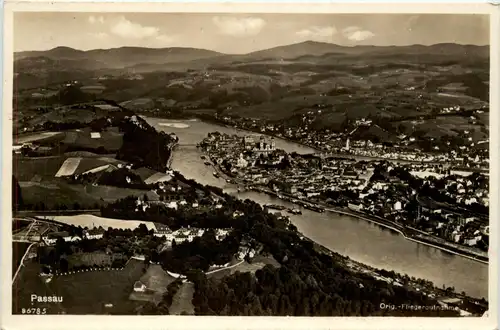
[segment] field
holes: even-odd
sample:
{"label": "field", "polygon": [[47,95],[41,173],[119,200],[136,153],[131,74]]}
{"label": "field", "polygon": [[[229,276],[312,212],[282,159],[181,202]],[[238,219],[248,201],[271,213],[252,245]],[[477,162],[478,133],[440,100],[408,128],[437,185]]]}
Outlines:
{"label": "field", "polygon": [[125,188],[121,188],[110,186],[105,186],[97,185],[99,186],[87,185],[68,185],[69,188],[82,194],[87,195],[92,198],[106,202],[110,202],[130,196],[141,197],[146,194],[150,201],[156,201],[160,197],[153,192],[148,190],[142,190]]}
{"label": "field", "polygon": [[34,205],[43,202],[46,208],[53,208],[57,205],[66,205],[67,209],[72,209],[76,201],[80,206],[88,208],[93,207],[94,204],[102,203],[98,196],[94,196],[91,194],[85,193],[85,186],[79,185],[70,185],[64,182],[56,181],[43,183],[33,182],[20,182],[22,196],[24,203]]}
{"label": "field", "polygon": [[67,157],[61,156],[49,157],[29,158],[16,155],[13,155],[13,173],[19,181],[30,181],[35,177],[35,181],[46,180],[53,180],[56,174],[64,162]]}
{"label": "field", "polygon": [[267,264],[268,264],[278,267],[281,265],[271,256],[263,256],[259,255],[252,259],[251,264],[245,261],[238,265],[232,268],[226,269],[219,271],[217,271],[207,275],[210,278],[220,279],[226,276],[233,274],[238,271],[239,272],[249,272],[253,274],[258,270],[262,268]]}
{"label": "field", "polygon": [[158,172],[149,177],[145,180],[143,181],[147,184],[153,184],[159,182],[165,182],[170,180],[173,178],[169,175],[164,173]]}
{"label": "field", "polygon": [[95,204],[101,205],[101,204],[130,196],[141,197],[146,194],[150,200],[158,200],[159,197],[153,191],[122,188],[107,186],[94,186],[90,184],[85,185],[79,184],[69,184],[61,180],[54,179],[51,181],[40,182],[32,181],[20,181],[21,191],[24,203],[34,205],[38,203],[43,202],[47,208],[53,208],[54,205],[65,205],[69,209],[73,209],[74,204],[78,203],[80,207],[93,208]]}
{"label": "field", "polygon": [[180,314],[194,315],[194,307],[192,303],[192,300],[195,289],[194,284],[189,282],[182,283],[182,285],[174,296],[173,301],[169,309],[170,315],[182,315]]}
{"label": "field", "polygon": [[111,159],[104,158],[90,157],[85,157],[87,158],[82,158],[77,168],[74,173],[75,174],[81,174],[88,171],[110,164],[117,164],[121,163],[123,164],[125,162],[117,161],[111,161]]}
{"label": "field", "polygon": [[[76,157],[57,156],[31,158],[14,155],[13,168],[13,173],[19,182],[24,202],[28,204],[36,204],[42,201],[47,207],[56,204],[65,204],[70,209],[76,201],[81,205],[92,205],[96,203],[108,202],[129,196],[142,196],[146,193],[151,200],[158,200],[158,196],[151,191],[132,189],[120,188],[108,186],[99,186],[76,184],[70,184],[60,177],[83,173],[94,169],[112,164],[116,165],[124,162],[108,157],[101,157],[91,154],[95,157]],[[152,171],[148,178],[153,175],[153,180],[160,175],[154,175],[155,171]],[[73,156],[77,156],[78,153],[72,153]]]}
{"label": "field", "polygon": [[39,296],[52,296],[55,294],[60,295],[50,287],[49,287],[39,275],[40,271],[40,266],[36,263],[32,261],[27,261],[22,269],[21,269],[12,286],[12,314],[20,314],[23,308],[46,308],[46,314],[61,314],[65,312],[64,303],[64,299],[67,297],[63,297],[63,304],[55,303],[31,303],[31,295],[33,294]]}
{"label": "field", "polygon": [[78,167],[81,160],[81,158],[69,158],[64,161],[64,162],[58,171],[55,175],[55,177],[70,176],[72,176]]}
{"label": "field", "polygon": [[86,227],[101,226],[106,229],[109,227],[115,228],[126,229],[133,229],[137,228],[141,224],[145,224],[149,230],[155,228],[154,224],[151,222],[128,220],[113,219],[94,216],[95,215],[81,214],[83,215],[67,216],[56,216],[52,217],[53,220],[64,223],[72,225]]}
{"label": "field", "polygon": [[[60,276],[55,276],[47,285],[56,295],[64,297],[63,305],[67,314],[133,314],[136,304],[128,299],[134,284],[141,276],[145,267],[144,262],[137,260],[131,259],[124,268],[123,270],[97,271],[77,273]],[[113,304],[112,308],[106,308],[104,304]]]}
{"label": "field", "polygon": [[141,282],[146,285],[147,289],[145,293],[134,292],[130,295],[130,299],[134,300],[143,301],[148,301],[158,303],[161,301],[168,285],[176,280],[164,271],[160,265],[150,264],[147,271],[140,279]]}
{"label": "field", "polygon": [[66,137],[62,142],[72,149],[77,149],[81,148],[86,149],[94,149],[103,148],[108,151],[113,152],[117,150],[121,147],[122,143],[122,134],[118,132],[116,128],[109,128],[103,132],[99,132],[100,138],[93,138],[91,133],[93,133],[90,128],[85,128],[72,131],[66,132]]}
{"label": "field", "polygon": [[14,136],[13,141],[16,144],[22,144],[30,142],[34,142],[56,136],[61,135],[61,137],[63,133],[59,132],[40,132],[42,133],[38,133],[26,135],[22,135]]}

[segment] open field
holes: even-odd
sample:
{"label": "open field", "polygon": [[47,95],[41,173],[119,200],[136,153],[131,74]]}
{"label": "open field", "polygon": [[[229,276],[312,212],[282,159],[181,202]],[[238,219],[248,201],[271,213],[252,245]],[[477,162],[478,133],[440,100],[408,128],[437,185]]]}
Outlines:
{"label": "open field", "polygon": [[47,208],[53,208],[54,205],[66,205],[67,209],[72,209],[76,201],[81,207],[92,208],[94,204],[101,204],[130,196],[141,197],[146,194],[150,200],[158,200],[159,197],[153,191],[113,187],[111,186],[94,186],[90,184],[85,185],[79,184],[69,184],[60,179],[54,178],[50,181],[47,180],[42,182],[30,181],[20,181],[21,191],[24,203],[34,205],[38,203],[43,202]]}
{"label": "open field", "polygon": [[180,314],[194,315],[194,307],[192,303],[192,300],[195,289],[194,284],[189,282],[184,282],[181,286],[173,298],[173,301],[169,309],[170,315],[182,315]]}
{"label": "open field", "polygon": [[19,181],[31,181],[34,177],[36,181],[49,179],[52,180],[66,159],[64,156],[46,157],[29,158],[16,155],[13,155],[13,173]]}
{"label": "open field", "polygon": [[13,143],[18,144],[22,144],[26,143],[33,142],[60,135],[62,136],[63,132],[40,132],[42,133],[38,133],[26,135],[22,135],[14,136],[13,139]]}
{"label": "open field", "polygon": [[258,255],[253,259],[251,263],[245,261],[232,268],[226,269],[220,271],[216,271],[207,275],[207,277],[216,279],[220,279],[226,276],[228,276],[237,272],[249,272],[253,274],[258,270],[262,268],[267,264],[272,265],[276,267],[280,267],[280,264],[271,256],[264,256]]}
{"label": "open field", "polygon": [[34,205],[40,203],[44,204],[46,208],[53,208],[57,205],[66,205],[67,209],[72,209],[76,201],[81,206],[87,207],[102,203],[98,196],[94,196],[84,192],[84,185],[71,185],[61,181],[54,180],[53,182],[44,182],[40,183],[34,182],[20,182],[22,196],[25,204],[30,204]]}
{"label": "open field", "polygon": [[158,303],[163,299],[163,295],[166,291],[167,286],[171,283],[176,279],[169,275],[164,271],[160,265],[150,264],[146,272],[140,279],[141,282],[146,285],[147,289],[145,293],[137,292],[133,292],[130,296],[130,300],[147,301]]}
{"label": "open field", "polygon": [[73,175],[76,170],[80,164],[81,158],[69,158],[64,161],[64,162],[58,171],[55,175],[55,177],[69,176]]}
{"label": "open field", "polygon": [[40,303],[36,302],[32,304],[31,299],[32,294],[39,296],[47,296],[60,295],[45,283],[44,279],[39,276],[40,271],[40,267],[35,261],[27,261],[21,269],[12,286],[12,314],[20,314],[23,308],[39,308],[41,309],[46,308],[46,314],[61,314],[65,312],[64,303],[66,296],[63,296],[63,303]]}
{"label": "open field", "polygon": [[173,177],[169,175],[164,173],[158,172],[149,177],[145,180],[143,181],[147,184],[153,184],[159,182],[163,182],[170,181],[172,178]]}
{"label": "open field", "polygon": [[[55,276],[48,286],[57,296],[63,296],[64,300],[62,304],[65,307],[67,314],[133,314],[135,304],[128,299],[134,284],[140,277],[143,273],[145,265],[142,261],[131,259],[124,268],[123,270],[105,270],[84,272],[61,276]],[[106,308],[104,304],[113,304],[112,308]]]}
{"label": "open field", "polygon": [[160,197],[153,192],[148,190],[142,190],[126,188],[121,188],[110,186],[105,186],[101,185],[95,186],[89,184],[87,185],[68,185],[68,188],[73,190],[81,194],[83,194],[98,200],[101,200],[105,202],[109,202],[124,198],[130,196],[141,197],[146,194],[150,201],[157,201]]}
{"label": "open field", "polygon": [[81,174],[88,171],[95,169],[102,166],[111,164],[124,163],[122,162],[116,162],[116,163],[108,161],[107,159],[103,159],[94,157],[85,157],[87,158],[82,158],[77,168],[74,173],[75,174]]}
{"label": "open field", "polygon": [[[125,164],[125,162],[109,157],[102,157],[99,155],[86,152],[73,152],[60,156],[36,157],[25,157],[14,154],[13,165],[13,172],[19,181],[38,181],[51,180],[55,177],[77,174],[81,174],[92,169],[109,164]],[[152,171],[151,175],[157,172]]]}
{"label": "open field", "polygon": [[148,230],[155,229],[154,223],[150,222],[131,220],[124,220],[114,219],[99,217],[92,215],[84,214],[79,215],[71,216],[52,216],[51,219],[60,222],[72,225],[86,227],[101,226],[106,229],[110,227],[114,228],[125,229],[130,229],[132,230],[136,228],[141,224],[145,224]]}

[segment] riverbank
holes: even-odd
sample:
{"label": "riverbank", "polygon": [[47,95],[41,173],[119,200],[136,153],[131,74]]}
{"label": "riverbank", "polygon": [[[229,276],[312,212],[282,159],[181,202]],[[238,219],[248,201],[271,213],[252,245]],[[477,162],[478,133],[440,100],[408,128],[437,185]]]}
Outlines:
{"label": "riverbank", "polygon": [[173,154],[175,150],[178,146],[178,142],[175,142],[170,149],[170,153],[169,157],[167,161],[167,168],[169,168],[170,169],[172,164],[173,158]]}
{"label": "riverbank", "polygon": [[[422,244],[453,254],[479,262],[485,264],[489,264],[489,258],[481,255],[475,254],[469,251],[461,250],[457,247],[452,247],[447,245],[447,242],[433,242],[421,237],[422,233],[418,230],[400,225],[379,217],[363,213],[359,213],[354,211],[336,208],[329,206],[307,202],[307,203],[303,201],[289,197],[285,199],[281,197],[282,195],[267,189],[257,187],[253,187],[253,190],[271,195],[278,198],[283,199],[298,205],[304,206],[305,204],[331,212],[337,213],[353,217],[374,223],[394,231],[401,235],[406,239],[417,243]],[[414,235],[420,235],[417,237]]]}

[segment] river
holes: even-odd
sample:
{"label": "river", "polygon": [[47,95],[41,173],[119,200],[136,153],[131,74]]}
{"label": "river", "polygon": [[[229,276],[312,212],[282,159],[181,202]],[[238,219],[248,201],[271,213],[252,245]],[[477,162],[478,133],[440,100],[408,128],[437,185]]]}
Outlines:
{"label": "river", "polygon": [[[488,299],[488,265],[455,255],[421,244],[407,240],[402,236],[390,230],[370,222],[331,212],[319,213],[302,209],[302,215],[290,216],[291,220],[303,234],[331,250],[347,256],[354,260],[373,266],[432,281],[437,286],[453,286],[457,292],[465,291],[469,296]],[[213,169],[205,165],[199,150],[194,146],[211,132],[217,131],[229,134],[237,134],[243,136],[251,133],[196,120],[172,120],[145,117],[148,123],[157,129],[175,133],[179,138],[179,144],[173,155],[172,168],[180,172],[185,176],[201,183],[223,188],[229,193],[244,199],[248,198],[262,204],[269,203],[292,206],[292,204],[266,194],[252,191],[238,192],[235,186],[228,184],[222,179],[216,178],[212,175]],[[313,149],[276,138],[276,147],[288,152],[311,153]],[[171,125],[175,123],[183,125]]]}

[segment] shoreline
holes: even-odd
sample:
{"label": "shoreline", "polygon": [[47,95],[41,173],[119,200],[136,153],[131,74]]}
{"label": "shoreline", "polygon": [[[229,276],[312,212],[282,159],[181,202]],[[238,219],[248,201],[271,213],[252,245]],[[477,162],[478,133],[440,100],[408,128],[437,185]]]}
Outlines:
{"label": "shoreline", "polygon": [[[401,235],[406,239],[420,244],[426,245],[437,249],[484,264],[489,265],[489,260],[480,259],[480,256],[465,252],[461,251],[460,252],[451,250],[447,247],[442,246],[420,239],[408,236],[403,230],[403,228],[398,228],[393,224],[385,223],[378,219],[370,215],[366,214],[358,214],[344,210],[340,210],[335,208],[329,207],[325,207],[319,204],[310,203],[316,207],[323,208],[328,212],[337,213],[344,215],[349,216],[366,221],[371,222],[396,232]],[[280,199],[277,194],[263,189],[253,189],[259,192],[262,192]],[[302,205],[292,200],[288,202],[298,205]]]}

